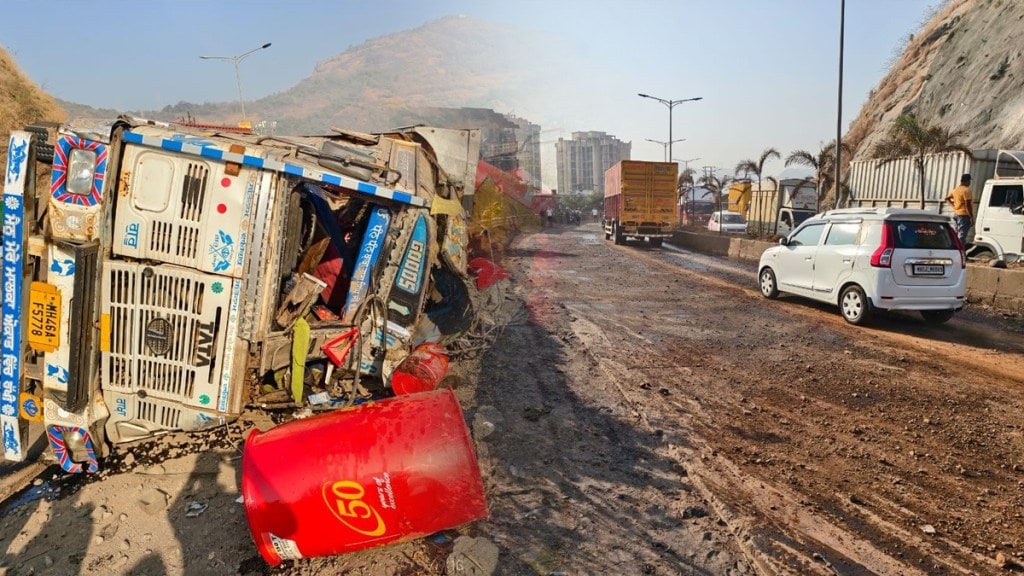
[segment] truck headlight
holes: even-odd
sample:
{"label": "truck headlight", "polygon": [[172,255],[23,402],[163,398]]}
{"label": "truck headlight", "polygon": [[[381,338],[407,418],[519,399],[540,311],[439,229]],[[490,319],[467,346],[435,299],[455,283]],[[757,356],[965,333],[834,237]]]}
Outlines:
{"label": "truck headlight", "polygon": [[95,175],[97,155],[95,151],[78,148],[72,148],[69,155],[66,186],[69,193],[81,196],[87,196],[91,194]]}

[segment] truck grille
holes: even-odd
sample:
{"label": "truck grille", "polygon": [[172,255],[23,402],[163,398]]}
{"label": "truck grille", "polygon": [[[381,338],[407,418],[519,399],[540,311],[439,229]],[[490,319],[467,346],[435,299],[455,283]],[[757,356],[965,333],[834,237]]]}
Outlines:
{"label": "truck grille", "polygon": [[137,416],[162,426],[170,426],[174,420],[165,409],[145,409],[145,398],[159,398],[206,410],[216,410],[225,340],[227,310],[230,303],[231,281],[222,277],[207,275],[166,265],[155,266],[114,262],[105,265],[103,311],[109,322],[109,339],[107,349],[102,355],[102,384],[104,391],[132,394],[138,397]]}
{"label": "truck grille", "polygon": [[206,166],[188,163],[180,192],[177,219],[173,221],[153,220],[148,241],[148,248],[151,256],[162,257],[168,261],[185,265],[194,264],[198,255],[200,236],[200,224],[203,218],[203,209],[209,177],[209,170]]}

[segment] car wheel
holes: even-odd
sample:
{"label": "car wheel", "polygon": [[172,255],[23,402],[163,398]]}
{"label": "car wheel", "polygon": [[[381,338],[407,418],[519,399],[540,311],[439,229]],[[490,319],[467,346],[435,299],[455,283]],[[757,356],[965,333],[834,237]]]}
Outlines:
{"label": "car wheel", "polygon": [[847,287],[842,291],[839,302],[842,315],[847,322],[856,325],[861,325],[865,323],[871,314],[871,304],[864,292],[859,286],[853,285]]}
{"label": "car wheel", "polygon": [[926,323],[938,325],[944,323],[950,320],[954,316],[954,311],[950,310],[922,310],[921,314]]}
{"label": "car wheel", "polygon": [[759,284],[761,293],[764,297],[772,299],[778,296],[779,292],[775,274],[771,268],[766,267],[761,272],[759,276]]}

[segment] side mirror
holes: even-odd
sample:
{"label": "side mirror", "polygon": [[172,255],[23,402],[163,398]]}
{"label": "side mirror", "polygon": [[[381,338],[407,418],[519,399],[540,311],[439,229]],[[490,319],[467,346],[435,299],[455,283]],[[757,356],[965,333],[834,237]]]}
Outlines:
{"label": "side mirror", "polygon": [[789,242],[788,237],[781,237],[779,240],[779,244],[783,246],[788,246]]}

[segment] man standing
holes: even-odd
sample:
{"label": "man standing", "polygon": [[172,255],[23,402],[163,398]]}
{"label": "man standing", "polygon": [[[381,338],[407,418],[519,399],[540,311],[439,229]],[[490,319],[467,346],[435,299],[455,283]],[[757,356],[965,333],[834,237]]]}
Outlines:
{"label": "man standing", "polygon": [[953,208],[954,215],[953,217],[956,230],[962,244],[967,247],[968,233],[973,221],[973,200],[970,186],[972,179],[970,174],[964,174],[961,178],[960,185],[955,188],[949,193],[945,199]]}

